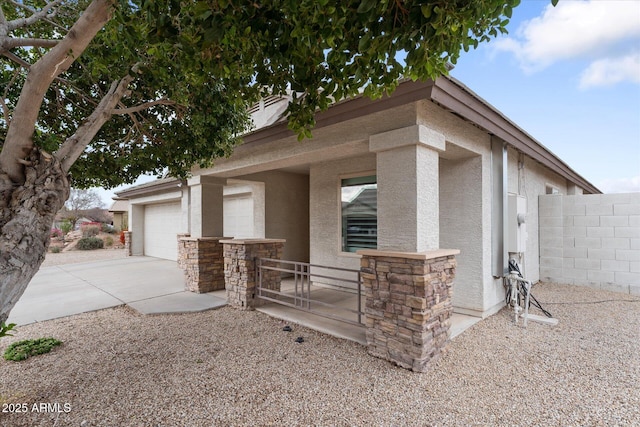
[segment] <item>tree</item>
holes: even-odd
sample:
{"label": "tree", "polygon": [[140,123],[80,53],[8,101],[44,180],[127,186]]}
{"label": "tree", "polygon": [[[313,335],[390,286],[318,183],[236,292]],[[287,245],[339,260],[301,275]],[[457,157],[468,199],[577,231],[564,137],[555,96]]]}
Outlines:
{"label": "tree", "polygon": [[103,208],[103,203],[99,195],[96,191],[89,189],[81,189],[71,188],[69,197],[61,211],[63,218],[68,219],[74,229],[80,217],[86,214],[86,212],[94,208]]}
{"label": "tree", "polygon": [[246,106],[267,94],[294,93],[288,109],[290,127],[302,137],[311,137],[315,111],[328,108],[331,102],[363,92],[373,98],[395,89],[399,78],[429,79],[446,72],[447,62],[455,63],[462,49],[467,50],[505,31],[512,9],[520,0],[449,1],[371,0],[279,0],[263,3],[234,0],[7,0],[0,5],[0,92],[2,149],[0,156],[0,322],[4,321],[44,259],[52,220],[69,195],[70,183],[78,187],[94,185],[112,186],[135,179],[140,173],[167,170],[174,176],[185,177],[193,165],[209,166],[215,158],[231,154],[240,134],[247,130]]}

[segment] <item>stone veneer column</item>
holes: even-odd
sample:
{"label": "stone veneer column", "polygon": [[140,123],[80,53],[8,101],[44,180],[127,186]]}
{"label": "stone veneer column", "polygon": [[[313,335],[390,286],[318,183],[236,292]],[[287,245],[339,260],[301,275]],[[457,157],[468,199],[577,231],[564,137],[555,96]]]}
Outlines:
{"label": "stone veneer column", "polygon": [[[258,280],[256,268],[257,259],[262,258],[282,259],[285,239],[266,239],[236,240],[221,240],[224,245],[224,270],[228,304],[242,310],[251,310],[261,304],[257,298],[257,290]],[[279,271],[263,271],[262,288],[280,291],[281,275]]]}
{"label": "stone veneer column", "polygon": [[132,232],[130,231],[122,231],[122,232],[124,236],[124,242],[125,256],[132,256],[132,251],[131,242]]}
{"label": "stone veneer column", "polygon": [[199,238],[183,237],[178,237],[178,266],[185,270],[185,289],[192,292],[203,293],[225,289],[224,263],[223,260],[223,246],[220,242],[225,237],[203,237]]}
{"label": "stone veneer column", "polygon": [[423,373],[442,353],[449,340],[450,319],[453,311],[452,304],[452,287],[455,274],[457,250],[439,250],[421,253],[388,252],[373,250],[361,250],[361,273],[366,299],[365,311],[368,352],[372,355],[392,362],[404,368]]}

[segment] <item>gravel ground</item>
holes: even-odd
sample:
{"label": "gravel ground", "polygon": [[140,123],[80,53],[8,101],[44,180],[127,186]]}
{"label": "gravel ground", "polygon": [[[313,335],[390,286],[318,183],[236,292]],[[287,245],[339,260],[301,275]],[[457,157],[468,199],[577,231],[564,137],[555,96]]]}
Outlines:
{"label": "gravel ground", "polygon": [[76,263],[89,262],[101,260],[116,259],[125,257],[125,253],[124,249],[99,249],[95,250],[86,250],[88,251],[73,250],[66,252],[54,253],[48,252],[41,267],[46,267]]}
{"label": "gravel ground", "polygon": [[[241,312],[230,308],[184,315],[141,316],[124,306],[20,327],[17,335],[0,341],[1,352],[13,341],[52,335],[65,343],[50,353],[19,362],[0,361],[0,401],[4,412],[26,403],[27,413],[0,413],[0,425],[7,426],[276,426],[474,426],[500,425],[517,426],[640,426],[640,297],[557,284],[539,284],[533,292],[560,321],[556,327],[531,322],[527,330],[513,324],[509,311],[504,310],[472,327],[450,343],[448,350],[429,373],[416,374],[368,355],[364,346],[335,338],[294,325],[292,333],[282,332],[282,322],[257,312]],[[56,404],[60,404],[60,413],[33,411],[34,404]],[[293,342],[297,336],[304,336],[304,343]]]}

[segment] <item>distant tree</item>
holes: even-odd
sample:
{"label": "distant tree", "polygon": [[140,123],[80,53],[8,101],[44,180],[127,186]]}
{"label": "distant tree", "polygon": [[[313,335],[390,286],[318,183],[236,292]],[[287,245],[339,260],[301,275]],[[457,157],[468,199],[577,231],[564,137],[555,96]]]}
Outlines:
{"label": "distant tree", "polygon": [[246,107],[263,95],[293,91],[294,97],[288,108],[289,124],[301,137],[310,136],[316,110],[328,108],[331,102],[363,92],[372,98],[393,91],[401,76],[425,80],[446,73],[447,62],[455,63],[461,52],[504,32],[516,0],[452,1],[370,0],[295,0],[267,2],[232,0],[3,0],[0,4],[0,136],[0,322],[4,321],[45,257],[52,221],[69,195],[70,179],[75,187],[110,186],[132,181],[143,172],[160,172],[166,168],[175,176],[184,177],[193,165],[209,166],[215,158],[229,155],[248,125]]}
{"label": "distant tree", "polygon": [[82,217],[87,215],[90,210],[103,208],[104,204],[96,190],[71,188],[69,197],[60,213],[63,219],[68,220],[72,225],[72,229],[75,229],[78,220]]}

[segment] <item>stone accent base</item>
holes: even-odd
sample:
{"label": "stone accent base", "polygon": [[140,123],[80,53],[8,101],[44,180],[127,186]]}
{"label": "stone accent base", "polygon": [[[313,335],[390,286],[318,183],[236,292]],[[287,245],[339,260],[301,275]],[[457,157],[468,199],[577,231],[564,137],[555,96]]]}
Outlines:
{"label": "stone accent base", "polygon": [[456,264],[455,256],[459,251],[440,250],[429,253],[399,253],[365,250],[357,252],[362,255],[361,272],[366,299],[365,311],[366,319],[368,352],[373,355],[392,362],[404,368],[423,373],[440,357],[449,340],[450,319],[453,312],[452,303],[452,288]]}
{"label": "stone accent base", "polygon": [[[221,241],[224,245],[224,262],[225,282],[228,304],[233,307],[243,310],[251,310],[262,303],[256,297],[258,281],[256,266],[258,258],[264,258],[281,259],[285,240],[279,239],[253,239],[251,240],[229,240]],[[280,291],[281,277],[280,272],[274,271],[264,271],[262,278],[262,288]]]}
{"label": "stone accent base", "polygon": [[223,247],[219,240],[224,238],[216,237],[205,237],[201,238],[179,237],[178,244],[178,266],[185,270],[185,289],[192,292],[203,293],[225,289],[224,278]]}
{"label": "stone accent base", "polygon": [[191,234],[178,234],[177,237],[178,251],[178,255],[177,264],[179,268],[185,270],[187,265],[186,261],[187,257],[187,250],[186,248],[187,244],[187,240],[184,238],[189,238]]}
{"label": "stone accent base", "polygon": [[124,241],[125,255],[126,256],[132,256],[132,252],[131,243],[132,232],[130,231],[123,231],[125,243]]}

